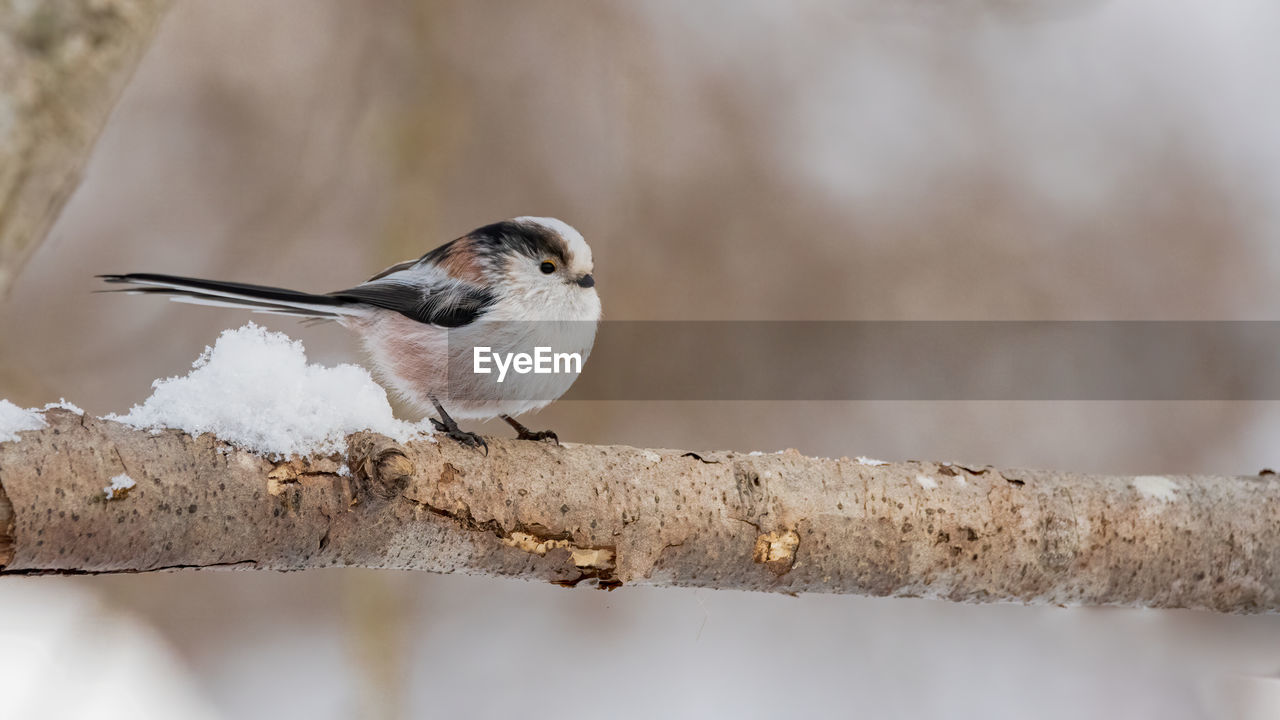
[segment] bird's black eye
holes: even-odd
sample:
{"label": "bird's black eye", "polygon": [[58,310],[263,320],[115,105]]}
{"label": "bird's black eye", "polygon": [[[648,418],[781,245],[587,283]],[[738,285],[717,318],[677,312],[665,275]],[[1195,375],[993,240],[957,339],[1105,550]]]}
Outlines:
{"label": "bird's black eye", "polygon": [[556,270],[556,266],[553,262],[549,261],[543,261],[540,266],[540,269],[543,274],[551,274]]}

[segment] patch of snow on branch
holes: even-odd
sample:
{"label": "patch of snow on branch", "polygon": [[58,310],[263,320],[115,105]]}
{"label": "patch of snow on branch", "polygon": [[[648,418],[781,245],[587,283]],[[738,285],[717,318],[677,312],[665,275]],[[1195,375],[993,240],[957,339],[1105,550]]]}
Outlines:
{"label": "patch of snow on branch", "polygon": [[107,500],[112,500],[122,498],[126,496],[130,490],[136,486],[136,482],[124,472],[111,478],[110,484],[103,488]]}
{"label": "patch of snow on branch", "polygon": [[41,410],[41,412],[46,412],[52,409],[60,409],[67,410],[81,416],[85,414],[83,409],[68,401],[63,397],[60,401],[46,404]]}
{"label": "patch of snow on branch", "polygon": [[366,369],[346,363],[332,368],[308,364],[302,343],[250,323],[238,329],[224,331],[212,348],[207,348],[186,376],[154,381],[152,396],[125,415],[113,415],[106,418],[144,429],[177,428],[193,435],[209,433],[231,444],[278,458],[293,455],[326,455],[345,451],[345,436],[364,429],[383,434],[403,442],[424,431],[424,427],[395,419],[384,389],[375,383]]}
{"label": "patch of snow on branch", "polygon": [[1179,486],[1169,478],[1162,476],[1138,476],[1133,479],[1132,484],[1144,497],[1165,502],[1171,502],[1177,499],[1177,493]]}
{"label": "patch of snow on branch", "polygon": [[33,410],[27,410],[19,407],[8,400],[0,399],[0,442],[14,441],[20,439],[17,433],[25,431],[38,430],[47,426],[46,420]]}

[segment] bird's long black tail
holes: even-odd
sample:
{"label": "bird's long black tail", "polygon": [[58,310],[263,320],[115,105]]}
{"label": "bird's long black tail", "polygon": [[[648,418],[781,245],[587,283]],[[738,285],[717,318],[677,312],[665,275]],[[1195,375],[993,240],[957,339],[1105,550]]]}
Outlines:
{"label": "bird's long black tail", "polygon": [[333,319],[354,314],[351,300],[330,295],[308,293],[273,287],[148,273],[98,275],[107,283],[126,284],[132,286],[104,292],[123,292],[135,294],[162,294],[174,301],[213,306],[242,308],[260,312],[321,319]]}

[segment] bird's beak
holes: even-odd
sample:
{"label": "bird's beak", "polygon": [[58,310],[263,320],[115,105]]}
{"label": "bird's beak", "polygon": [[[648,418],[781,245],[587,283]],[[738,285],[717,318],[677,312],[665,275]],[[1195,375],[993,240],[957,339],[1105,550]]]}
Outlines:
{"label": "bird's beak", "polygon": [[590,288],[594,287],[595,283],[593,276],[590,274],[585,274],[577,279],[576,283],[579,287],[586,288]]}

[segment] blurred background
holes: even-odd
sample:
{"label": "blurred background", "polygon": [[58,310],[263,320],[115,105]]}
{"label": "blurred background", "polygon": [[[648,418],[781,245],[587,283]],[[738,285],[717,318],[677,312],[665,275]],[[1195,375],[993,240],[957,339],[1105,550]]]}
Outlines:
{"label": "blurred background", "polygon": [[[523,214],[560,216],[590,240],[609,319],[1146,320],[1276,319],[1280,246],[1280,6],[1268,0],[1032,0],[789,2],[470,1],[178,0],[98,144],[83,183],[0,311],[0,396],[29,407],[65,397],[95,414],[122,411],[149,395],[151,379],[183,373],[219,331],[250,319],[239,312],[93,294],[95,272],[157,271],[326,291],[344,287],[490,221]],[[1200,612],[964,606],[931,601],[626,588],[610,593],[456,576],[335,569],[297,574],[198,572],[94,578],[9,578],[0,584],[0,645],[32,651],[0,655],[0,685],[15,717],[393,718],[437,716],[769,717],[820,713],[876,718],[1280,717],[1280,617],[1221,617]],[[558,402],[528,423],[580,442],[940,459],[1101,472],[1250,474],[1279,462],[1280,404],[1210,402],[831,402],[825,403]],[[362,362],[357,345],[339,329],[256,315],[253,320],[303,340],[317,363]]]}

